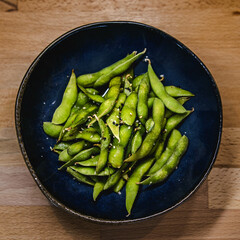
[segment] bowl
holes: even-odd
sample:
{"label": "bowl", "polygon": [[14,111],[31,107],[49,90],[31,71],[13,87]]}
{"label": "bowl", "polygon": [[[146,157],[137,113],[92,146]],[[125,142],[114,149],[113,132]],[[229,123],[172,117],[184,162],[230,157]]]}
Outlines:
{"label": "bowl", "polygon": [[[222,129],[222,110],[220,96],[215,81],[207,68],[196,55],[180,42],[171,36],[158,29],[141,23],[120,21],[122,22],[102,22],[85,25],[72,30],[62,35],[43,50],[30,66],[23,79],[18,92],[15,109],[15,121],[18,140],[25,162],[37,185],[52,204],[71,213],[92,221],[108,223],[118,223],[138,221],[162,214],[176,207],[191,196],[206,178],[211,169],[216,158],[220,142]],[[132,210],[132,214],[127,217],[127,212],[125,208],[125,193],[124,188],[120,194],[104,192],[95,203],[92,198],[92,187],[76,181],[64,171],[58,171],[59,164],[57,154],[50,151],[50,146],[54,145],[56,140],[49,137],[43,132],[42,125],[43,121],[50,121],[54,111],[60,102],[72,69],[79,75],[85,73],[94,72],[122,58],[127,54],[135,50],[139,52],[147,47],[146,55],[150,58],[157,75],[164,74],[165,78],[165,85],[176,85],[193,92],[195,96],[185,105],[188,110],[194,107],[195,111],[184,121],[179,130],[188,136],[190,143],[187,151],[177,168],[164,183],[153,187],[142,187]],[[136,75],[147,72],[147,64],[141,59],[134,70]]]}

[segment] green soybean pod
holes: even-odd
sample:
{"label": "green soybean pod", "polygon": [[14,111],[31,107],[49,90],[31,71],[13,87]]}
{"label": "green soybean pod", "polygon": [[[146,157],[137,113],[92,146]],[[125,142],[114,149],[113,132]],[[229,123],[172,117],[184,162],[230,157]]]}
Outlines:
{"label": "green soybean pod", "polygon": [[147,105],[149,109],[152,108],[155,97],[150,97],[149,99],[148,97]]}
{"label": "green soybean pod", "polygon": [[[176,99],[181,105],[182,105],[190,99],[189,97],[180,97]],[[173,112],[168,109],[165,111],[165,118],[168,118],[170,117],[175,113]]]}
{"label": "green soybean pod", "polygon": [[92,157],[89,159],[83,161],[77,162],[74,164],[88,167],[96,167],[99,157],[99,155]]}
{"label": "green soybean pod", "polygon": [[192,113],[194,109],[192,110],[187,112],[183,114],[176,114],[169,118],[169,120],[168,118],[165,126],[165,130],[161,137],[155,152],[155,158],[158,159],[159,159],[162,153],[163,149],[164,149],[165,141],[167,137],[171,132],[174,129],[191,113]]}
{"label": "green soybean pod", "polygon": [[154,164],[151,168],[148,173],[148,175],[150,175],[154,173],[160,169],[167,161],[172,154],[174,150],[175,147],[182,136],[180,132],[178,130],[174,129],[171,134],[168,140],[168,142],[165,150],[161,155],[159,159],[156,159],[155,163]]}
{"label": "green soybean pod", "polygon": [[138,97],[137,110],[138,116],[143,125],[145,123],[148,117],[148,95],[150,88],[149,79],[147,73],[143,78],[141,82],[140,83],[138,91]]}
{"label": "green soybean pod", "polygon": [[122,175],[122,171],[126,168],[127,168],[128,164],[126,163],[124,163],[121,167],[120,169],[119,169],[110,176],[109,177],[106,182],[104,186],[104,190],[110,189],[111,188],[117,184],[120,179]]}
{"label": "green soybean pod", "polygon": [[59,168],[58,170],[62,170],[63,168],[68,167],[73,165],[77,162],[82,161],[89,159],[92,155],[97,154],[99,154],[100,151],[98,147],[94,147],[87,149],[83,150],[76,155],[71,159]]}
{"label": "green soybean pod", "polygon": [[70,160],[72,157],[73,156],[69,155],[67,149],[63,150],[59,155],[59,159],[58,160],[62,162],[66,162]]}
{"label": "green soybean pod", "polygon": [[58,138],[58,137],[62,130],[63,126],[59,125],[56,125],[50,122],[44,122],[43,125],[43,129],[45,133],[49,136],[54,138]]}
{"label": "green soybean pod", "polygon": [[136,117],[136,111],[138,99],[137,93],[133,92],[127,97],[127,98],[121,112],[121,117],[122,121],[128,125],[132,126],[135,121]]}
{"label": "green soybean pod", "polygon": [[108,126],[107,127],[102,119],[99,119],[98,123],[101,130],[101,148],[98,162],[96,168],[96,172],[99,173],[100,173],[102,169],[106,166],[108,159],[108,148],[111,141],[111,136],[109,131]]}
{"label": "green soybean pod", "polygon": [[75,139],[82,139],[92,143],[99,143],[101,141],[101,137],[100,136],[96,130],[92,128],[88,128],[84,129],[85,130],[79,132],[75,137]]}
{"label": "green soybean pod", "polygon": [[66,171],[74,177],[74,178],[80,182],[85,183],[89,185],[94,186],[95,182],[90,179],[90,178],[79,173],[75,171],[69,167],[68,167]]}
{"label": "green soybean pod", "polygon": [[117,102],[112,112],[109,117],[108,117],[106,121],[111,131],[116,138],[120,141],[119,135],[120,121],[120,111],[126,99],[126,94],[122,93],[120,93],[118,97]]}
{"label": "green soybean pod", "polygon": [[120,128],[120,143],[116,138],[113,140],[113,144],[112,147],[109,152],[108,162],[111,166],[115,168],[119,168],[122,166],[124,155],[124,149],[127,145],[132,132],[132,127],[126,125],[122,125]]}
{"label": "green soybean pod", "polygon": [[164,106],[161,100],[157,98],[155,98],[153,106],[152,114],[154,122],[155,123],[153,128],[152,131],[147,134],[142,144],[136,153],[132,154],[131,156],[124,160],[124,162],[131,162],[136,161],[143,158],[148,155],[151,151],[160,134],[163,124],[163,122],[165,110]]}
{"label": "green soybean pod", "polygon": [[146,132],[151,132],[151,131],[153,128],[155,124],[152,118],[151,117],[146,121],[145,125],[146,129]]}
{"label": "green soybean pod", "polygon": [[105,98],[106,99],[112,98],[117,99],[120,91],[121,81],[121,77],[117,76],[112,79],[111,80],[109,84],[109,91],[106,93]]}
{"label": "green soybean pod", "polygon": [[89,102],[89,99],[81,90],[78,94],[77,101],[76,102],[76,106],[82,108],[85,104]]}
{"label": "green soybean pod", "polygon": [[187,149],[188,145],[188,139],[184,134],[178,142],[172,154],[165,165],[159,170],[153,174],[148,177],[148,178],[141,182],[140,183],[140,184],[147,185],[155,184],[161,182],[167,178],[177,167],[182,156],[183,156]]}
{"label": "green soybean pod", "polygon": [[73,156],[80,152],[84,147],[85,143],[85,141],[81,141],[74,143],[68,147],[67,152],[69,155]]}
{"label": "green soybean pod", "polygon": [[131,146],[131,153],[135,153],[138,150],[142,143],[142,139],[145,132],[145,129],[143,125],[140,125],[139,128],[134,135],[132,139]]}
{"label": "green soybean pod", "polygon": [[89,176],[108,176],[114,173],[115,172],[114,169],[108,167],[104,168],[101,172],[97,173],[96,174],[96,169],[93,167],[74,166],[71,166],[70,168],[80,173],[81,174]]}
{"label": "green soybean pod", "polygon": [[127,55],[127,56],[120,60],[116,62],[111,65],[104,68],[97,72],[93,73],[85,74],[81,75],[77,78],[77,82],[78,86],[89,87],[93,86],[97,79],[101,76],[105,74],[107,74],[119,65],[136,55],[136,52],[134,52],[132,53]]}
{"label": "green soybean pod", "polygon": [[128,212],[128,216],[129,215],[131,214],[131,210],[136,198],[137,194],[138,194],[139,186],[137,183],[141,180],[144,175],[148,170],[151,166],[153,162],[154,158],[149,158],[151,159],[147,159],[141,162],[140,163],[134,170],[132,174],[128,180],[126,186],[126,208]]}
{"label": "green soybean pod", "polygon": [[56,143],[53,148],[53,150],[64,150],[68,148],[72,143],[70,142],[58,142],[60,143]]}
{"label": "green soybean pod", "polygon": [[137,93],[138,89],[138,88],[142,79],[144,76],[145,75],[148,73],[145,73],[140,75],[136,77],[135,77],[132,83],[133,90],[134,89]]}
{"label": "green soybean pod", "polygon": [[194,96],[194,94],[188,91],[175,86],[165,86],[165,89],[168,94],[173,97],[190,97]]}
{"label": "green soybean pod", "polygon": [[148,69],[148,73],[150,81],[151,86],[154,92],[157,96],[157,97],[161,99],[166,107],[173,112],[181,114],[186,112],[186,110],[177,100],[172,97],[166,92],[164,87],[162,83],[159,80],[153,69],[149,59]]}
{"label": "green soybean pod", "polygon": [[106,84],[110,81],[110,79],[125,72],[138,58],[144,54],[145,54],[146,50],[145,48],[143,51],[133,56],[127,60],[123,62],[114,68],[109,72],[108,73],[101,76],[94,82],[94,87],[98,87],[102,86]]}
{"label": "green soybean pod", "polygon": [[70,114],[72,108],[77,99],[78,93],[76,81],[76,76],[74,72],[72,70],[72,74],[71,76],[68,84],[64,92],[61,104],[60,105],[55,111],[53,115],[52,122],[52,123],[57,124],[63,124],[68,118]]}
{"label": "green soybean pod", "polygon": [[80,86],[79,87],[84,94],[93,101],[100,103],[104,102],[106,100],[100,95],[96,94],[92,94],[87,91],[84,87]]}
{"label": "green soybean pod", "polygon": [[103,190],[105,183],[105,181],[104,180],[100,180],[100,179],[95,183],[93,191],[93,198],[95,202],[96,200],[99,195]]}
{"label": "green soybean pod", "polygon": [[113,191],[116,193],[120,193],[120,192],[124,186],[126,182],[127,181],[122,178],[120,178],[120,179],[117,183],[113,188]]}
{"label": "green soybean pod", "polygon": [[114,107],[116,100],[115,98],[110,98],[106,100],[100,105],[100,106],[96,114],[96,117],[92,119],[88,125],[88,127],[89,127],[97,121],[97,119],[99,119],[111,112]]}

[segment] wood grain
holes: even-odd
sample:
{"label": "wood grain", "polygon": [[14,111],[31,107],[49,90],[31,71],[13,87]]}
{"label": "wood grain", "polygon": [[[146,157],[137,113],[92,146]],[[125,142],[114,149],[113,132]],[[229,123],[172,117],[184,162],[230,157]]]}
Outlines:
{"label": "wood grain", "polygon": [[[128,1],[106,0],[102,1],[96,0],[83,1],[71,0],[0,0],[0,144],[0,239],[102,239],[106,240],[117,239],[198,239],[239,240],[240,232],[240,190],[239,186],[240,180],[240,96],[240,7],[239,0],[193,0],[173,1],[153,0],[146,1],[136,0]],[[224,125],[221,145],[217,159],[207,181],[200,188],[189,200],[174,210],[164,215],[146,221],[133,224],[113,226],[100,225],[87,222],[51,206],[36,185],[26,167],[18,146],[14,125],[14,108],[17,91],[23,77],[30,64],[39,53],[50,43],[60,35],[76,27],[93,22],[113,20],[125,20],[142,22],[151,25],[169,33],[187,45],[206,65],[213,75],[221,93],[224,118]]]}
{"label": "wood grain", "polygon": [[208,179],[209,197],[209,208],[216,209],[240,209],[240,172],[238,167],[238,169],[228,168],[214,168],[211,173]]}

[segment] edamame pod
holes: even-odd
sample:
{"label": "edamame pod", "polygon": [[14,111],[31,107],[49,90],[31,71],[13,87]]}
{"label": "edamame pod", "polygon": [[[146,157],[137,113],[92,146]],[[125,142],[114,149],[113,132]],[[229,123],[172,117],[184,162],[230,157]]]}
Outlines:
{"label": "edamame pod", "polygon": [[93,198],[95,202],[96,200],[99,195],[103,190],[105,182],[104,180],[100,180],[96,182],[94,186],[93,193]]}
{"label": "edamame pod", "polygon": [[108,73],[101,76],[94,82],[94,87],[99,87],[104,85],[110,81],[110,79],[116,76],[121,74],[127,70],[132,64],[134,62],[147,51],[146,50],[145,48],[143,51],[135,55],[118,65],[109,72]]}
{"label": "edamame pod", "polygon": [[100,103],[104,102],[105,100],[101,95],[93,94],[89,93],[84,87],[80,86],[79,87],[85,95],[93,101]]}
{"label": "edamame pod", "polygon": [[84,141],[81,141],[74,143],[68,147],[67,151],[69,155],[73,156],[80,152],[84,147],[85,143]]}
{"label": "edamame pod", "polygon": [[128,125],[132,126],[135,121],[136,115],[136,111],[138,98],[137,93],[133,92],[127,97],[127,98],[124,105],[122,109],[121,116],[122,121]]}
{"label": "edamame pod", "polygon": [[165,89],[168,94],[173,97],[190,97],[194,96],[194,94],[188,91],[175,86],[165,86]]}
{"label": "edamame pod", "polygon": [[102,119],[99,119],[98,123],[101,130],[101,148],[98,162],[96,168],[96,172],[99,173],[100,173],[102,169],[106,166],[108,158],[108,148],[111,141],[111,136],[108,127],[107,127]]}
{"label": "edamame pod", "polygon": [[76,155],[71,159],[59,168],[58,170],[60,170],[66,167],[72,166],[73,165],[77,162],[85,160],[90,158],[92,155],[97,154],[101,151],[100,150],[98,147],[93,147],[82,151]]}
{"label": "edamame pod", "polygon": [[107,167],[103,169],[100,173],[96,173],[96,169],[93,167],[89,167],[75,166],[71,166],[70,168],[80,173],[81,174],[89,176],[108,176],[113,174],[114,173],[114,169]]}
{"label": "edamame pod", "polygon": [[149,79],[147,74],[146,74],[141,81],[139,86],[138,93],[137,111],[138,115],[139,118],[143,125],[146,121],[148,117],[148,95],[150,88]]}
{"label": "edamame pod", "polygon": [[79,173],[69,167],[68,167],[66,171],[74,177],[74,178],[80,182],[85,183],[89,185],[94,186],[95,183],[90,178]]}
{"label": "edamame pod", "polygon": [[133,89],[137,92],[141,81],[145,74],[146,76],[147,73],[144,74],[142,74],[138,76],[135,78],[134,79],[132,85]]}
{"label": "edamame pod", "polygon": [[132,127],[126,125],[122,125],[120,128],[120,143],[115,137],[112,147],[109,152],[109,157],[108,161],[111,166],[115,168],[119,168],[122,166],[124,155],[124,149],[127,145],[132,132]]}
{"label": "edamame pod", "polygon": [[136,161],[143,158],[149,154],[154,145],[156,140],[157,140],[162,128],[162,124],[163,122],[165,109],[163,104],[161,100],[157,98],[155,98],[153,105],[153,116],[154,126],[151,132],[148,133],[143,141],[142,145],[140,147],[137,152],[132,155],[126,159],[125,160],[124,162],[129,162]]}
{"label": "edamame pod", "polygon": [[140,183],[141,184],[145,185],[147,184],[149,185],[158,183],[166,179],[173,171],[177,167],[182,156],[183,156],[187,149],[188,145],[188,139],[184,134],[178,142],[174,151],[170,157],[167,162],[162,168]]}
{"label": "edamame pod", "polygon": [[154,158],[150,158],[141,162],[134,170],[132,174],[128,180],[126,186],[126,208],[128,212],[128,215],[130,215],[132,207],[135,201],[136,197],[138,193],[139,187],[140,186],[135,183],[138,183],[151,166],[153,162]]}
{"label": "edamame pod", "polygon": [[93,86],[97,79],[101,76],[110,72],[115,68],[125,62],[129,59],[136,55],[136,52],[131,53],[133,54],[128,55],[124,58],[116,62],[111,65],[106,67],[99,71],[94,73],[85,74],[80,76],[77,78],[77,82],[78,86],[88,87]]}
{"label": "edamame pod", "polygon": [[44,122],[43,125],[43,129],[45,133],[49,136],[54,138],[58,138],[58,137],[62,130],[63,126],[59,125],[56,125],[50,122]]}
{"label": "edamame pod", "polygon": [[159,140],[158,146],[155,152],[155,158],[158,159],[159,159],[161,155],[164,148],[166,137],[170,134],[172,130],[178,126],[189,114],[193,112],[193,110],[189,111],[185,112],[187,113],[181,114],[176,114],[169,118],[166,123],[164,132],[161,137],[160,142]]}
{"label": "edamame pod", "polygon": [[186,112],[186,109],[175,99],[169,95],[168,94],[165,90],[164,86],[163,85],[159,80],[153,69],[149,59],[148,70],[148,74],[150,81],[151,86],[154,92],[157,96],[157,97],[161,99],[166,107],[173,112],[181,114]]}
{"label": "edamame pod", "polygon": [[150,175],[154,173],[160,169],[167,161],[172,154],[174,150],[174,149],[181,137],[182,137],[180,132],[178,130],[174,129],[171,134],[170,136],[165,150],[161,155],[159,159],[156,159],[155,163],[154,164],[151,168],[148,173],[148,175]]}
{"label": "edamame pod", "polygon": [[[190,99],[189,97],[180,97],[176,99],[181,105],[182,105]],[[170,117],[175,113],[173,112],[168,109],[165,111],[165,118],[168,118]]]}
{"label": "edamame pod", "polygon": [[115,137],[120,141],[119,135],[120,121],[120,111],[122,108],[126,99],[126,94],[122,93],[120,93],[116,104],[112,112],[109,117],[108,117],[106,121],[110,129]]}
{"label": "edamame pod", "polygon": [[69,155],[67,149],[63,150],[59,155],[59,159],[58,160],[62,162],[66,162],[70,160],[72,157],[73,156]]}
{"label": "edamame pod", "polygon": [[61,104],[60,105],[55,111],[53,115],[52,122],[52,123],[57,124],[63,124],[68,118],[70,114],[72,108],[77,99],[78,93],[76,82],[76,76],[74,72],[72,70],[72,74],[71,76],[68,84],[64,92]]}
{"label": "edamame pod", "polygon": [[97,131],[93,128],[88,128],[81,131],[77,134],[75,138],[78,139],[82,139],[92,143],[99,143],[101,139],[101,138]]}
{"label": "edamame pod", "polygon": [[120,179],[115,186],[114,185],[113,191],[117,193],[121,193],[120,192],[124,186],[126,182],[123,178],[120,178]]}
{"label": "edamame pod", "polygon": [[98,155],[94,157],[83,161],[77,162],[74,164],[88,167],[92,167],[96,166],[99,158],[99,155]]}

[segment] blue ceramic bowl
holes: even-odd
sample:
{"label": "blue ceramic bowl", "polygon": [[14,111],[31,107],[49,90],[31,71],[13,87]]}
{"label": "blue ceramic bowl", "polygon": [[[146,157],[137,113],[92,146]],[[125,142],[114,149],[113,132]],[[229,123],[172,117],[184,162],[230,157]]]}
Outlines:
{"label": "blue ceramic bowl", "polygon": [[[26,163],[34,179],[46,197],[55,205],[71,213],[93,221],[117,223],[122,222],[128,222],[145,219],[169,211],[191,196],[207,176],[216,158],[220,142],[222,127],[222,112],[220,96],[215,82],[209,71],[196,55],[180,42],[169,35],[153,27],[144,24],[133,22],[102,22],[87,25],[71,30],[54,41],[34,60],[23,79],[17,96],[15,113],[17,134],[21,150]],[[185,105],[187,109],[195,108],[195,110],[178,129],[189,137],[190,143],[188,150],[182,159],[177,170],[162,184],[153,187],[142,187],[134,205],[131,216],[126,217],[127,213],[125,206],[125,188],[120,195],[113,193],[102,193],[97,202],[93,202],[91,187],[76,181],[64,171],[58,171],[59,164],[57,155],[49,150],[55,143],[55,139],[46,136],[42,128],[43,121],[50,121],[54,111],[60,102],[70,74],[73,68],[77,75],[96,71],[122,58],[134,50],[141,51],[147,47],[147,56],[151,59],[152,65],[158,75],[165,74],[164,84],[180,86],[192,92],[196,95]],[[137,64],[135,73],[138,75],[147,71],[147,64],[142,60]]]}

